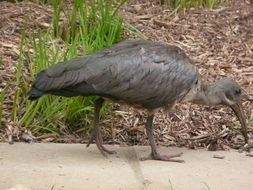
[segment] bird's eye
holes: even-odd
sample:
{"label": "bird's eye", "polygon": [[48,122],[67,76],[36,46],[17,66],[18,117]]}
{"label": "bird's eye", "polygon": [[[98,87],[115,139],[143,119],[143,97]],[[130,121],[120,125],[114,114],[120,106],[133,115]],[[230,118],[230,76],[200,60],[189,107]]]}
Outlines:
{"label": "bird's eye", "polygon": [[241,93],[241,89],[237,89],[236,91],[235,89],[235,94],[238,95],[242,94]]}

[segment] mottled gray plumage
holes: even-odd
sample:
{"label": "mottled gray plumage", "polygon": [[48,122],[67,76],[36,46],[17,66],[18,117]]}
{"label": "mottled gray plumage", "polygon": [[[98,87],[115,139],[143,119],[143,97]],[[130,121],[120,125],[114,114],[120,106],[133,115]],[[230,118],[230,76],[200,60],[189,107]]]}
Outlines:
{"label": "mottled gray plumage", "polygon": [[151,158],[155,159],[171,161],[182,161],[171,159],[182,154],[168,155],[162,155],[158,154],[153,136],[153,122],[154,112],[157,108],[164,107],[170,107],[177,102],[189,102],[208,105],[216,105],[221,104],[230,106],[236,114],[242,125],[242,132],[247,142],[248,139],[245,118],[241,106],[240,100],[242,96],[241,88],[234,80],[227,78],[218,81],[212,84],[209,84],[201,79],[198,74],[197,69],[192,62],[180,48],[162,43],[142,40],[128,40],[104,49],[93,54],[84,56],[57,64],[38,74],[38,75],[29,94],[29,99],[35,100],[46,94],[51,94],[70,97],[75,96],[86,96],[97,95],[103,97],[95,101],[94,111],[94,128],[91,139],[87,146],[95,139],[97,146],[101,152],[114,153],[102,146],[102,138],[98,128],[99,114],[104,99],[109,99],[116,102],[123,103],[139,108],[143,108],[147,110],[149,114],[146,125],[147,133],[152,150],[151,155],[145,159]]}
{"label": "mottled gray plumage", "polygon": [[177,47],[163,44],[158,42],[154,42],[141,40],[137,41],[133,40],[128,40],[104,49],[93,54],[66,61],[53,66],[38,75],[33,87],[42,92],[47,93],[65,96],[83,96],[98,95],[109,98],[126,102],[130,104],[139,105],[144,108],[153,109],[171,104],[180,97],[186,94],[189,89],[197,78],[196,68],[182,50]]}

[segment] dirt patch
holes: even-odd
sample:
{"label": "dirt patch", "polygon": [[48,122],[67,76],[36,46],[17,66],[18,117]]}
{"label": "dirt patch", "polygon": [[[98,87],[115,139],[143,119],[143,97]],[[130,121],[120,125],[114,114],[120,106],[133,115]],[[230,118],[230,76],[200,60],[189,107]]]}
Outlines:
{"label": "dirt patch", "polygon": [[[192,9],[173,14],[171,9],[156,2],[151,2],[136,0],[130,0],[121,13],[122,17],[141,31],[141,34],[154,41],[161,41],[179,46],[186,51],[189,56],[198,66],[200,74],[208,81],[211,82],[223,77],[230,77],[235,79],[249,95],[253,95],[253,4],[247,1],[231,1],[220,8],[215,10],[201,9]],[[162,145],[169,145],[186,146],[191,148],[200,147],[207,147],[211,150],[219,149],[227,149],[230,147],[239,148],[243,143],[243,138],[239,130],[240,125],[235,116],[230,109],[222,106],[216,107],[209,107],[186,104],[176,105],[171,113],[164,113],[161,111],[156,114],[155,123],[155,136],[158,143]],[[16,65],[18,61],[20,39],[21,39],[23,24],[28,20],[28,28],[33,28],[36,24],[42,27],[48,27],[51,20],[52,10],[48,7],[41,6],[33,3],[19,3],[15,4],[11,3],[0,2],[0,53],[1,57],[0,74],[0,91],[12,80],[16,72]],[[144,145],[148,144],[144,128],[145,120],[145,114],[131,109],[116,106],[112,109],[118,114],[109,114],[103,117],[108,121],[103,128],[105,132],[104,136],[107,143],[117,143],[122,145],[126,144],[131,145],[136,144],[140,144]],[[10,112],[13,102],[13,95],[14,91],[10,88],[4,102],[4,122],[5,127],[1,129],[0,140],[4,141],[8,139],[8,136],[15,135],[19,138],[21,138],[25,130],[12,122]],[[86,142],[81,137],[69,135],[58,137],[47,135],[37,138],[38,141],[67,142]],[[248,120],[252,122],[247,125],[252,139],[253,136],[253,104],[245,100],[243,104]]]}

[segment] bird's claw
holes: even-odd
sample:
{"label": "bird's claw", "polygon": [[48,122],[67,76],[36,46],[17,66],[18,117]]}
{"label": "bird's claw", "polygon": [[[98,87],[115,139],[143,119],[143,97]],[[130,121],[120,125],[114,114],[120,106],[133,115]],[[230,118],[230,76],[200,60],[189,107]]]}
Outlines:
{"label": "bird's claw", "polygon": [[95,142],[97,146],[101,153],[105,156],[107,156],[106,153],[109,154],[114,154],[118,153],[116,151],[112,151],[108,149],[105,146],[104,148],[103,141],[101,135],[99,131],[95,132],[93,131],[89,140],[86,146],[87,147],[89,147],[91,143],[95,140]]}
{"label": "bird's claw", "polygon": [[145,157],[141,157],[140,159],[141,161],[148,160],[156,160],[167,161],[174,162],[183,163],[184,161],[185,160],[175,159],[172,158],[179,157],[184,153],[180,152],[182,153],[174,154],[163,155],[157,154],[152,154],[152,153],[149,155]]}

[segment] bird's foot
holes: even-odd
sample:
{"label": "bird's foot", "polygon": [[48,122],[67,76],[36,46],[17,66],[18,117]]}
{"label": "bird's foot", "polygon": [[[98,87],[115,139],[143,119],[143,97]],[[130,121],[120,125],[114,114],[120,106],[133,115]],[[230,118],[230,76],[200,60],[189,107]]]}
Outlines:
{"label": "bird's foot", "polygon": [[100,132],[92,132],[91,136],[86,146],[87,147],[89,147],[92,142],[95,141],[96,144],[101,153],[105,156],[107,156],[106,153],[109,154],[114,154],[117,152],[113,151],[112,151],[106,148],[103,144],[103,142]]}
{"label": "bird's foot", "polygon": [[183,163],[184,161],[185,160],[175,159],[172,158],[179,157],[184,153],[173,154],[169,154],[165,155],[155,154],[151,153],[151,154],[145,157],[140,158],[141,161],[148,160],[158,160],[165,161],[176,162]]}

